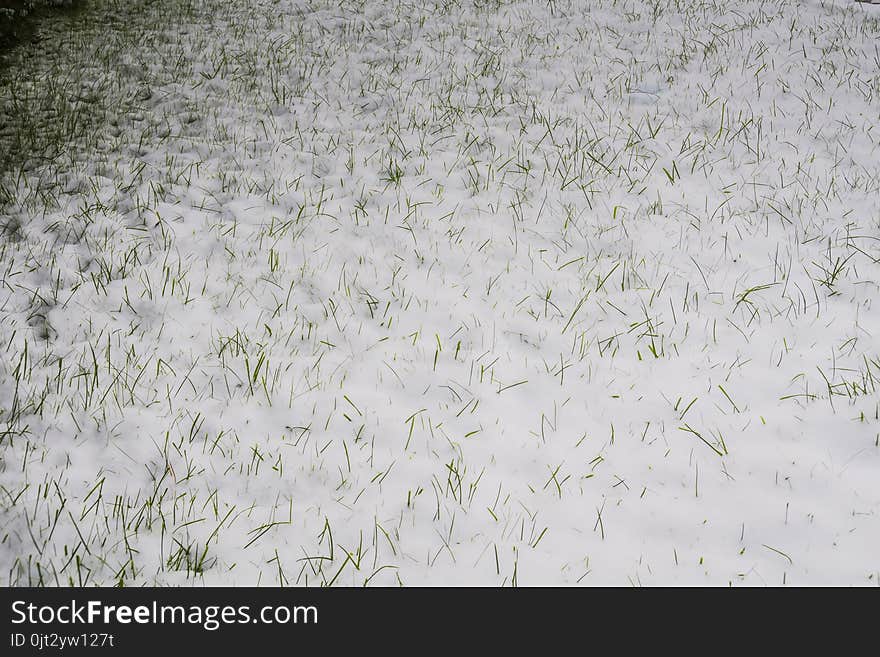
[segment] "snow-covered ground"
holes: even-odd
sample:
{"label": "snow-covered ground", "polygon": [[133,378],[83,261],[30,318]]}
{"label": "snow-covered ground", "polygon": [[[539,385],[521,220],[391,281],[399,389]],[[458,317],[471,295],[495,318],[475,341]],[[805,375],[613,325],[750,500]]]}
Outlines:
{"label": "snow-covered ground", "polygon": [[44,26],[44,41],[13,52],[0,74],[3,234],[0,244],[0,573],[5,584],[657,585],[878,584],[880,559],[880,7],[845,1],[560,0],[395,2],[330,0],[94,2],[75,28]]}

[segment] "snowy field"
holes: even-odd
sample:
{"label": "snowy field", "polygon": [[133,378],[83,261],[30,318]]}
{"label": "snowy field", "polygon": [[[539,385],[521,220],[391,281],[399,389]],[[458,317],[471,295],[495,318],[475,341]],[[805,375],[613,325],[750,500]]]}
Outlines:
{"label": "snowy field", "polygon": [[399,2],[318,0],[90,1],[84,12],[41,26],[42,39],[8,53],[0,69],[0,281],[0,580],[6,584],[284,585],[878,585],[880,561],[880,7],[847,1],[560,0]]}

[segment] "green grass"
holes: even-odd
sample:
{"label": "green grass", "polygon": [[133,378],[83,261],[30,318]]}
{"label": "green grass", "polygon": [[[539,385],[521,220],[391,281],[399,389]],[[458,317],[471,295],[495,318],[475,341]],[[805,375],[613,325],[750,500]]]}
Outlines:
{"label": "green grass", "polygon": [[[725,580],[752,570],[781,580],[810,559],[788,531],[819,507],[828,482],[855,506],[878,443],[880,360],[871,334],[878,275],[876,130],[867,117],[880,95],[879,79],[865,67],[879,23],[845,11],[830,29],[819,9],[791,15],[794,6],[747,2],[736,12],[719,2],[602,0],[592,12],[576,2],[310,3],[94,1],[39,23],[45,41],[7,49],[0,75],[0,478],[0,554],[4,581],[14,585],[242,582],[333,586],[439,581],[463,572],[493,584]],[[863,517],[814,514],[812,546],[843,543]],[[736,541],[727,524],[757,507],[766,535]],[[784,524],[771,514],[785,502]]]}

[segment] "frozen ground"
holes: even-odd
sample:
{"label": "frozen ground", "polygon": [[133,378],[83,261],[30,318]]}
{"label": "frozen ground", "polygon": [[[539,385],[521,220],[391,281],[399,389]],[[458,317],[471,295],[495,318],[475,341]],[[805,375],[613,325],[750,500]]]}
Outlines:
{"label": "frozen ground", "polygon": [[3,228],[0,303],[0,573],[7,584],[468,584],[697,585],[878,584],[880,556],[880,8],[851,2],[646,1],[400,2],[316,0],[94,3],[74,27],[44,28],[44,41],[13,53],[0,75]]}

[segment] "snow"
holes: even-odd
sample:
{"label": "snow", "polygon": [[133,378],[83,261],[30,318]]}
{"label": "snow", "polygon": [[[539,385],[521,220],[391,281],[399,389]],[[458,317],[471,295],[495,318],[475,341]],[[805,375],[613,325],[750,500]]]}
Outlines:
{"label": "snow", "polygon": [[[876,305],[880,283],[880,8],[849,2],[497,1],[404,3],[305,1],[207,3],[191,0],[168,12],[145,3],[95,3],[77,36],[57,39],[55,57],[19,52],[2,84],[4,167],[0,358],[0,569],[9,584],[310,585],[876,585],[880,576],[880,309]],[[73,136],[49,159],[35,147],[66,130]],[[15,113],[22,97],[44,112]]]}

